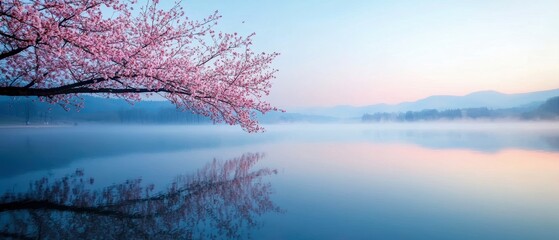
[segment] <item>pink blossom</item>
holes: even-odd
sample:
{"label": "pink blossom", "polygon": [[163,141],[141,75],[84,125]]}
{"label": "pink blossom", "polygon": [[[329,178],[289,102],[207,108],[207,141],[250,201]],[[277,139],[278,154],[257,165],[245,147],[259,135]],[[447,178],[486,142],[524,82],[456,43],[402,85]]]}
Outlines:
{"label": "pink blossom", "polygon": [[[255,53],[250,49],[253,34],[243,37],[237,34],[217,32],[213,29],[220,17],[217,12],[200,21],[189,20],[178,3],[169,10],[158,9],[158,0],[136,5],[135,1],[113,0],[84,0],[68,1],[58,0],[40,1],[4,0],[0,5],[0,95],[19,96],[39,96],[42,100],[54,103],[80,105],[73,97],[87,92],[107,97],[120,97],[132,102],[141,100],[140,93],[156,92],[175,104],[181,109],[188,110],[210,117],[216,122],[238,124],[248,132],[262,131],[256,120],[256,112],[264,113],[277,110],[261,98],[268,95],[272,80],[277,70],[270,67],[277,53]],[[112,9],[114,17],[102,16],[101,7]],[[134,17],[130,9],[139,9]]]}

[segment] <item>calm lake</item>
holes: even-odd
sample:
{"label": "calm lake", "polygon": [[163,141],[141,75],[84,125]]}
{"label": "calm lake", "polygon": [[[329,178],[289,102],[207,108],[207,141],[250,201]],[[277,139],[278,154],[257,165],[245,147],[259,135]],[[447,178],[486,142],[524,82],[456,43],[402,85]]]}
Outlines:
{"label": "calm lake", "polygon": [[[182,175],[188,184],[187,207],[172,205],[188,213],[189,217],[175,218],[182,223],[160,221],[148,226],[154,228],[170,224],[189,233],[191,237],[258,239],[559,239],[559,123],[428,123],[420,124],[270,125],[264,134],[247,134],[237,127],[223,126],[96,126],[0,128],[0,190],[14,194],[28,192],[29,183],[47,176],[49,183],[82,169],[85,177],[95,179],[86,188],[93,191],[141,177],[141,185],[154,185],[154,192],[164,192]],[[38,237],[40,227],[18,226],[33,224],[53,224],[43,219],[55,219],[63,229],[75,226],[62,218],[70,215],[48,215],[43,208],[37,216],[24,211],[0,212],[0,221],[9,231]],[[81,221],[81,238],[105,238],[94,228]],[[68,231],[68,236],[79,230],[59,229],[58,233]],[[132,220],[127,228],[134,229]]]}

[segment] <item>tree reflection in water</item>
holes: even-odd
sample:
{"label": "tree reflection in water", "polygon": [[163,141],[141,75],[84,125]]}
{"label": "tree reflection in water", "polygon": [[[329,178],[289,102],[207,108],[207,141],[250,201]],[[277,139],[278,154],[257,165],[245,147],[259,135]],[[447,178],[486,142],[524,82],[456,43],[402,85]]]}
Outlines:
{"label": "tree reflection in water", "polygon": [[237,158],[225,161],[214,160],[193,174],[177,176],[172,183],[162,191],[156,191],[154,185],[142,184],[141,179],[130,180],[98,190],[90,189],[94,179],[86,178],[82,170],[57,180],[44,178],[31,183],[28,191],[20,194],[6,193],[0,197],[0,223],[5,226],[0,227],[0,237],[18,239],[159,239],[244,238],[248,236],[248,229],[260,226],[256,218],[264,213],[282,211],[270,200],[271,188],[270,183],[262,181],[262,177],[278,173],[268,168],[252,170],[254,166],[264,155],[249,153]]}

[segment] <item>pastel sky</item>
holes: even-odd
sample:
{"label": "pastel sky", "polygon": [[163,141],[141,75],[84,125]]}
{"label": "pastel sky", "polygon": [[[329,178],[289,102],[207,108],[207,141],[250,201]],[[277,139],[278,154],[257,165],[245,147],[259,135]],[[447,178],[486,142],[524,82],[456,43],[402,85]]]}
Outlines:
{"label": "pastel sky", "polygon": [[559,0],[543,0],[519,1],[511,0],[449,1],[438,0],[378,1],[364,0],[360,1],[290,0],[275,1],[267,0],[234,1],[220,0],[194,0],[184,2],[187,13],[194,18],[200,18],[218,10],[222,16],[218,29],[228,32],[250,33],[256,31],[255,50],[270,52],[275,51],[282,54],[274,63],[274,67],[280,70],[268,100],[278,107],[353,105],[365,105],[377,103],[395,103],[415,100],[432,95],[462,95],[481,90],[494,90],[506,93],[516,93],[559,88]]}

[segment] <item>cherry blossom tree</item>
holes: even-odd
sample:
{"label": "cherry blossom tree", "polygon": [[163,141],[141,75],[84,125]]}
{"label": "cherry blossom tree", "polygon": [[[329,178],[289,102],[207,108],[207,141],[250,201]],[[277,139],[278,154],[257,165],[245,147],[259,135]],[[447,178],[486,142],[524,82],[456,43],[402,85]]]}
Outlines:
{"label": "cherry blossom tree", "polygon": [[15,96],[37,96],[42,101],[59,104],[67,108],[74,105],[80,108],[83,101],[75,97],[81,94],[94,94],[106,97],[119,97],[131,102],[138,101],[145,95],[159,94],[173,103],[180,109],[187,110],[210,117],[216,122],[235,124],[250,132],[262,130],[256,119],[256,114],[277,110],[262,98],[268,94],[277,70],[270,67],[277,53],[255,53],[251,48],[253,34],[244,37],[236,33],[217,32],[214,28],[221,16],[216,12],[201,20],[191,20],[186,17],[179,1],[169,9],[163,10],[159,5],[159,0],[150,0],[139,2],[131,0],[2,0],[0,4],[0,95]]}

